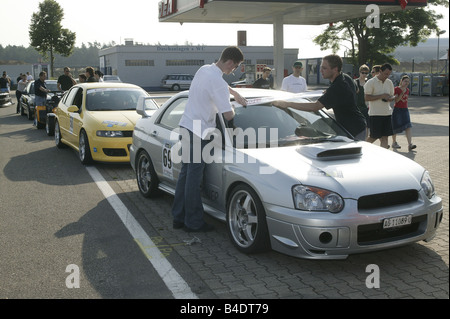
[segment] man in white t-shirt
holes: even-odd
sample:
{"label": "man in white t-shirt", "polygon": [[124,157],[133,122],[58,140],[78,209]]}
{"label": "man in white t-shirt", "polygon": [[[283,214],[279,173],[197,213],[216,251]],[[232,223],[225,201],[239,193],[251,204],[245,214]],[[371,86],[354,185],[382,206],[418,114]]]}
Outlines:
{"label": "man in white t-shirt", "polygon": [[174,202],[172,210],[174,229],[182,229],[188,232],[205,232],[213,230],[212,226],[205,223],[203,219],[204,212],[201,197],[201,185],[203,178],[203,173],[206,163],[202,157],[203,149],[209,141],[205,139],[216,127],[216,114],[222,114],[226,120],[232,120],[235,114],[230,101],[230,93],[234,96],[236,101],[245,106],[247,101],[235,91],[230,88],[223,78],[223,74],[230,74],[237,68],[244,59],[242,51],[237,47],[228,47],[223,52],[218,62],[201,67],[195,75],[190,87],[188,100],[185,110],[179,124],[181,128],[182,150],[189,151],[190,158],[186,160],[183,156],[183,161],[176,187]]}
{"label": "man in white t-shirt", "polygon": [[307,91],[307,84],[305,78],[302,77],[301,74],[303,70],[303,65],[301,61],[296,61],[293,65],[292,69],[293,73],[283,79],[281,89],[282,91],[286,91],[294,93],[299,93]]}
{"label": "man in white t-shirt", "polygon": [[388,136],[392,136],[393,132],[391,118],[392,110],[390,103],[395,99],[394,94],[394,86],[389,77],[392,72],[392,66],[386,62],[385,64],[381,66],[380,73],[368,81],[364,84],[365,100],[369,105],[370,136],[367,138],[367,142],[372,143],[378,139],[380,139],[380,147],[389,148],[388,140]]}

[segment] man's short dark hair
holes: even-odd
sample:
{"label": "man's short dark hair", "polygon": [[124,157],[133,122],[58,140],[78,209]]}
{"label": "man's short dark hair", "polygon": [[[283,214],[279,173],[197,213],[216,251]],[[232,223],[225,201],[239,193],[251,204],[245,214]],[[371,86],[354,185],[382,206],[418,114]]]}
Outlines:
{"label": "man's short dark hair", "polygon": [[338,67],[338,72],[341,72],[342,70],[343,65],[343,61],[341,57],[340,56],[335,54],[331,54],[324,57],[323,60],[326,60],[328,63],[331,69]]}
{"label": "man's short dark hair", "polygon": [[224,49],[221,55],[220,60],[220,61],[225,62],[229,60],[231,60],[235,63],[240,63],[244,60],[244,56],[242,52],[239,48],[235,46],[231,46]]}
{"label": "man's short dark hair", "polygon": [[389,69],[391,71],[393,70],[392,66],[390,65],[392,64],[386,63],[382,65],[380,69],[382,71],[386,71],[384,70]]}

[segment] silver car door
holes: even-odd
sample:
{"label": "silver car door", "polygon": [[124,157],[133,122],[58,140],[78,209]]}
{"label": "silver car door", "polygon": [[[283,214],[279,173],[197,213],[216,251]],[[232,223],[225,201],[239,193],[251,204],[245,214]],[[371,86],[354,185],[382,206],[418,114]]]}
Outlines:
{"label": "silver car door", "polygon": [[179,123],[184,112],[187,101],[187,97],[181,97],[181,98],[174,100],[171,104],[152,127],[152,131],[149,132],[152,143],[151,156],[155,170],[159,177],[160,181],[169,185],[175,187],[181,166],[181,158],[177,155],[180,148],[179,133]]}
{"label": "silver car door", "polygon": [[[224,122],[220,115],[216,115],[216,130],[211,134],[209,144],[206,146],[207,150],[206,152],[204,148],[204,154],[210,154],[209,158],[205,159],[208,163],[205,168],[202,191],[203,202],[209,206],[221,211],[225,210],[226,185],[224,185],[224,165],[233,165],[233,163],[227,163],[225,152],[225,137],[223,128]],[[227,151],[231,151],[229,147]]]}

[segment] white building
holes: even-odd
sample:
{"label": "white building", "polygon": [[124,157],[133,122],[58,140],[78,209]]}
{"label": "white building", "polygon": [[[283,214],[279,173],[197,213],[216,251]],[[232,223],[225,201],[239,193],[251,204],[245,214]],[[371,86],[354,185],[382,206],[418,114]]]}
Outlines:
{"label": "white building", "polygon": [[[122,81],[135,84],[145,88],[159,87],[162,78],[168,74],[177,74],[181,73],[194,75],[202,65],[214,63],[218,60],[225,46],[184,45],[136,45],[131,41],[126,41],[126,45],[121,45],[99,50],[100,68],[104,74],[118,75]],[[233,75],[228,76],[224,76],[225,80],[230,83],[239,79],[245,72],[250,82],[258,77],[257,71],[262,71],[258,66],[264,65],[273,68],[274,62],[274,51],[273,47],[258,46],[241,46],[245,60],[239,69],[236,70]],[[291,73],[293,64],[298,58],[298,49],[284,49],[285,70],[281,71],[285,74]]]}

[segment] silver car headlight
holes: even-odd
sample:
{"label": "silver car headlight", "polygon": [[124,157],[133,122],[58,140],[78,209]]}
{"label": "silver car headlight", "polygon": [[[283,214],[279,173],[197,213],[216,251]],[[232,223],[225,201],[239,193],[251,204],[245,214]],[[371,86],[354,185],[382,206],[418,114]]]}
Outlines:
{"label": "silver car headlight", "polygon": [[298,185],[293,188],[293,195],[295,207],[296,209],[308,211],[328,211],[332,213],[339,213],[344,207],[344,202],[342,198],[339,194],[324,189],[302,185]]}
{"label": "silver car headlight", "polygon": [[435,190],[434,185],[432,181],[428,171],[425,171],[422,178],[421,183],[422,188],[427,197],[427,198],[431,199],[435,194]]}
{"label": "silver car headlight", "polygon": [[96,135],[100,137],[124,137],[124,135],[122,131],[100,131],[100,130],[96,132]]}

